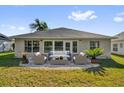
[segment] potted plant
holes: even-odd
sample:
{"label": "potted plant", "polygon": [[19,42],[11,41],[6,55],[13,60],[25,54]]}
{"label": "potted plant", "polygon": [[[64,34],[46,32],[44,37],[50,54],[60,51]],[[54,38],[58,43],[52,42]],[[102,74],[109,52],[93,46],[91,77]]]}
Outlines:
{"label": "potted plant", "polygon": [[84,51],[84,52],[87,56],[91,58],[91,63],[96,63],[96,57],[102,55],[104,50],[103,48],[97,48],[93,49],[89,49]]}
{"label": "potted plant", "polygon": [[22,58],[22,64],[28,64],[29,63],[27,58],[25,53],[24,55],[23,53]]}

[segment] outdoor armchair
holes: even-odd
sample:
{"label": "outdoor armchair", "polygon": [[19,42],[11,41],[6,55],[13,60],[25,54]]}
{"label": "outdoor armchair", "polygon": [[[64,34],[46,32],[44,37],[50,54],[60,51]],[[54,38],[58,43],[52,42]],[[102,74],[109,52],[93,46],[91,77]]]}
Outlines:
{"label": "outdoor armchair", "polygon": [[88,59],[86,55],[82,56],[83,55],[75,55],[73,58],[73,62],[78,65],[89,64],[90,63],[90,59]]}
{"label": "outdoor armchair", "polygon": [[37,54],[39,55],[34,54],[32,57],[33,64],[40,65],[44,64],[46,62],[47,58],[46,56],[42,54]]}

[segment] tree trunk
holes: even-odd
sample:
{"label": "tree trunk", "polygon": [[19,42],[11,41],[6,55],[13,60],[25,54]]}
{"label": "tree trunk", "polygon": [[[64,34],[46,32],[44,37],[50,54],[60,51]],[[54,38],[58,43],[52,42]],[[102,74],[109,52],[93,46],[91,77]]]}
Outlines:
{"label": "tree trunk", "polygon": [[96,59],[91,59],[91,63],[94,64],[96,63]]}

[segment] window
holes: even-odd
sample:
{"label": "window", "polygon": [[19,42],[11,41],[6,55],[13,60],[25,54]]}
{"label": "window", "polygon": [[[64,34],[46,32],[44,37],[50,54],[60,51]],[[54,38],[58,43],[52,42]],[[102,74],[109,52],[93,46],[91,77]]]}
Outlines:
{"label": "window", "polygon": [[39,41],[33,41],[33,52],[38,52],[39,50]]}
{"label": "window", "polygon": [[118,44],[113,44],[113,51],[118,51]]}
{"label": "window", "polygon": [[99,48],[100,44],[99,45],[99,41],[90,41],[90,49],[92,49]]}
{"label": "window", "polygon": [[25,41],[25,52],[31,52],[32,50],[32,41]]}
{"label": "window", "polygon": [[72,45],[73,49],[73,53],[77,53],[77,41],[73,41]]}
{"label": "window", "polygon": [[48,52],[52,51],[53,47],[53,45],[52,41],[45,41],[44,44],[44,53],[48,53]]}
{"label": "window", "polygon": [[39,50],[39,41],[35,41],[27,40],[25,42],[25,52],[33,52],[31,51],[35,52],[38,52]]}
{"label": "window", "polygon": [[66,51],[70,51],[70,42],[66,42],[65,45],[65,49]]}
{"label": "window", "polygon": [[55,41],[55,51],[63,51],[63,41]]}
{"label": "window", "polygon": [[120,43],[120,48],[123,48],[123,43]]}

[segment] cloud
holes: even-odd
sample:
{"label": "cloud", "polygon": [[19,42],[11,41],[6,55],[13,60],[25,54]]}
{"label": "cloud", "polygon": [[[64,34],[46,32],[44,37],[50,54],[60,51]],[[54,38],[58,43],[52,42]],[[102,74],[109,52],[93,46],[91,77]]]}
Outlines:
{"label": "cloud", "polygon": [[3,27],[7,26],[5,24],[1,24],[0,26]]}
{"label": "cloud", "polygon": [[71,19],[75,21],[83,21],[95,19],[98,17],[95,15],[95,11],[89,10],[84,12],[78,11],[74,11],[71,13],[72,14],[68,16],[68,19]]}
{"label": "cloud", "polygon": [[115,17],[113,19],[115,22],[120,23],[124,22],[124,12],[119,12],[121,13],[117,13]]}
{"label": "cloud", "polygon": [[96,19],[98,17],[96,15],[92,15],[89,19]]}
{"label": "cloud", "polygon": [[18,27],[19,30],[25,30],[25,27]]}
{"label": "cloud", "polygon": [[114,17],[113,19],[114,21],[119,23],[124,21],[124,18],[122,17]]}
{"label": "cloud", "polygon": [[4,28],[15,29],[16,29],[16,26],[7,24],[1,24],[0,26]]}
{"label": "cloud", "polygon": [[10,25],[7,26],[11,29],[16,29],[16,26]]}
{"label": "cloud", "polygon": [[19,26],[5,24],[1,24],[0,27],[7,28],[11,30],[25,30],[25,27],[21,26],[17,27]]}
{"label": "cloud", "polygon": [[119,16],[124,16],[124,12],[122,12],[120,13],[116,14]]}

